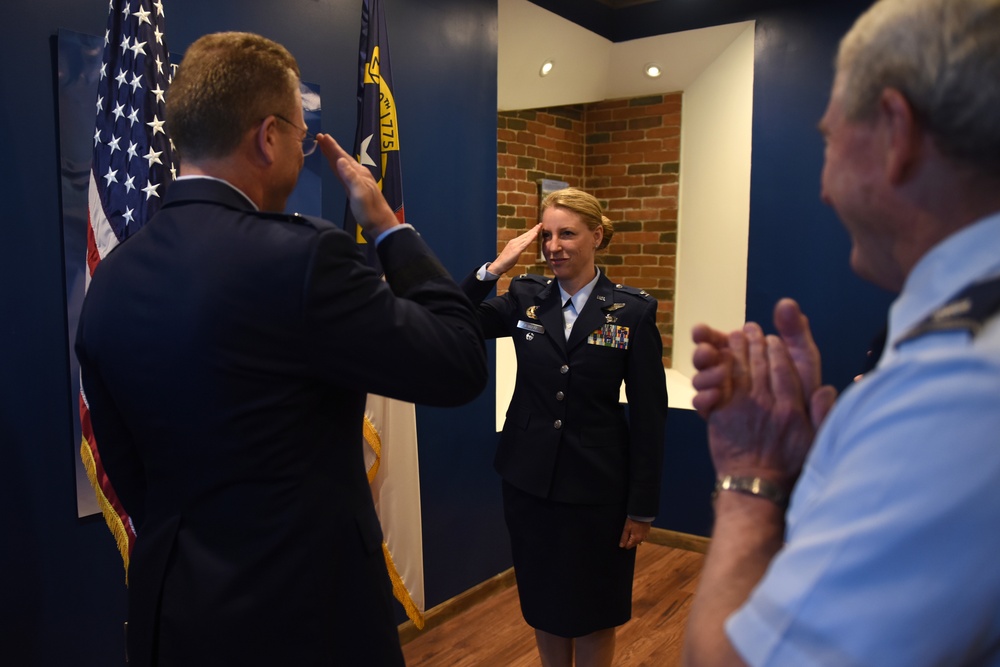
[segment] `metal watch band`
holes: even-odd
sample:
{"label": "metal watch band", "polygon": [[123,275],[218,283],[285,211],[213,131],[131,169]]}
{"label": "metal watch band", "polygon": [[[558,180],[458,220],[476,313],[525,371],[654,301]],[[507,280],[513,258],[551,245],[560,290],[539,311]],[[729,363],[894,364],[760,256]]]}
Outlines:
{"label": "metal watch band", "polygon": [[714,496],[721,491],[732,491],[766,499],[781,507],[786,507],[788,498],[786,493],[773,483],[759,477],[748,477],[725,475],[717,480]]}

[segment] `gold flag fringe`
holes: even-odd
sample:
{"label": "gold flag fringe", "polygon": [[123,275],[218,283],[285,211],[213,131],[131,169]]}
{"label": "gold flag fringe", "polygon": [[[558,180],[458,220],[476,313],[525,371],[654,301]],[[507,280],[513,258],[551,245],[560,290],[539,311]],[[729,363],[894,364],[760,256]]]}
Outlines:
{"label": "gold flag fringe", "polygon": [[422,630],[425,624],[425,620],[423,615],[411,598],[410,594],[396,568],[387,544],[383,542],[382,547],[387,569],[391,580],[394,595],[404,608],[407,615],[417,629]]}
{"label": "gold flag fringe", "polygon": [[[394,596],[404,608],[407,615],[418,630],[423,629],[425,622],[423,614],[414,602],[396,567],[387,544],[383,541],[382,548],[387,570],[391,580]],[[367,473],[369,485],[374,481],[380,465],[382,444],[380,435],[377,429],[366,415],[363,426],[365,443],[373,450],[376,459]]]}
{"label": "gold flag fringe", "polygon": [[381,439],[378,430],[366,415],[364,418],[363,430],[364,434],[364,440],[373,451],[376,459],[367,473],[367,479],[370,486],[374,480],[380,467],[381,453]]}
{"label": "gold flag fringe", "polygon": [[81,458],[85,467],[88,479],[95,493],[97,501],[107,525],[115,540],[119,551],[122,557],[126,576],[125,580],[128,584],[129,548],[129,541],[126,529],[119,515],[101,489],[97,477],[96,465],[92,451],[86,438],[82,438],[80,452]]}

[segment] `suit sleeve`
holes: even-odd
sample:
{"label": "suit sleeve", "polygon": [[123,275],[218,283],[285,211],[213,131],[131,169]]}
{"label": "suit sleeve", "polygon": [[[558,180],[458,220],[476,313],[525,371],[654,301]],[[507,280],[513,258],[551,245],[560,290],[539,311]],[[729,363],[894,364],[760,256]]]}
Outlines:
{"label": "suit sleeve", "polygon": [[628,359],[625,378],[630,424],[629,494],[627,504],[627,513],[632,516],[657,516],[659,507],[666,419],[668,408],[665,375],[662,359],[662,344],[655,320],[657,304],[656,299],[648,299],[640,320],[631,338],[632,349]]}
{"label": "suit sleeve", "polygon": [[80,315],[75,349],[80,365],[80,378],[89,409],[92,427],[95,434],[100,433],[99,437],[95,436],[102,465],[116,495],[138,530],[144,517],[146,496],[146,485],[144,469],[135,446],[133,436],[113,399],[107,390],[96,361],[91,359],[86,344],[86,328],[84,314]]}
{"label": "suit sleeve", "polygon": [[406,401],[439,406],[458,405],[470,401],[482,391],[487,380],[485,347],[471,304],[415,230],[405,229],[387,236],[377,249],[387,278],[383,282],[364,261],[353,239],[341,231],[332,229],[318,235],[307,274],[303,298],[305,322],[310,351],[324,377],[334,377],[340,385]]}

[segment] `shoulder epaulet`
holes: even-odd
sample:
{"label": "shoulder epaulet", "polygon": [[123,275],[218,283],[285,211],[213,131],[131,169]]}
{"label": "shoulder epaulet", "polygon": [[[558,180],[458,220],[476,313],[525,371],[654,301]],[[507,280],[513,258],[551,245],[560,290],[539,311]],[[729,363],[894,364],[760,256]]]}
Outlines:
{"label": "shoulder epaulet", "polygon": [[979,333],[985,323],[1000,311],[1000,276],[971,285],[954,296],[946,303],[896,341],[896,346],[929,333],[943,331],[967,330],[974,337]]}
{"label": "shoulder epaulet", "polygon": [[553,279],[541,275],[524,273],[526,274],[521,274],[513,278],[512,281],[531,281],[543,285],[547,285],[551,283]]}
{"label": "shoulder epaulet", "polygon": [[263,219],[302,225],[308,226],[318,230],[323,230],[334,226],[331,222],[318,217],[294,213],[257,211],[252,214]]}
{"label": "shoulder epaulet", "polygon": [[617,283],[613,286],[615,290],[636,296],[641,298],[648,299],[653,297],[647,292],[645,290]]}

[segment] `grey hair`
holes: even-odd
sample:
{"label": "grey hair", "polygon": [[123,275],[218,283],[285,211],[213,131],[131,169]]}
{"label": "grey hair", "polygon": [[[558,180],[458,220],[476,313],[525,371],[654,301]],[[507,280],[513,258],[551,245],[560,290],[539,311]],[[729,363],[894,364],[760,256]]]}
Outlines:
{"label": "grey hair", "polygon": [[882,91],[887,88],[898,89],[912,106],[918,119],[934,138],[939,149],[947,156],[994,173],[1000,173],[1000,0],[880,0],[862,15],[841,41],[836,61],[837,74],[847,118],[852,121],[867,120],[874,115]]}

